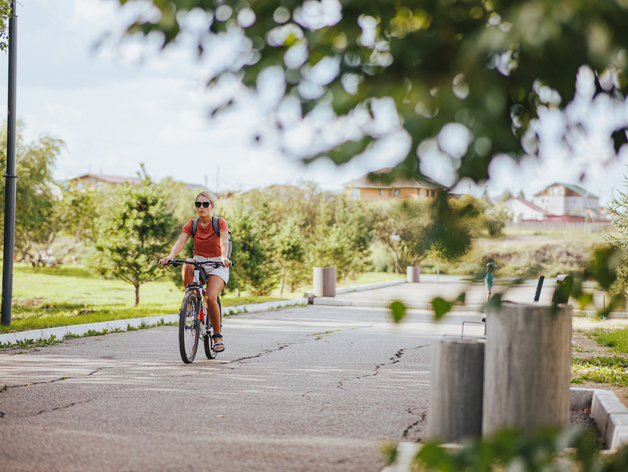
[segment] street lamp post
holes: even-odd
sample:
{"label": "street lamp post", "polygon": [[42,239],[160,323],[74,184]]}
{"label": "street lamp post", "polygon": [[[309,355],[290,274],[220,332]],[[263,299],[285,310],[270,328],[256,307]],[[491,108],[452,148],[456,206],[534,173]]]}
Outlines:
{"label": "street lamp post", "polygon": [[6,325],[11,325],[12,310],[13,266],[14,253],[15,223],[16,191],[16,144],[17,136],[16,103],[16,74],[17,44],[17,27],[16,0],[11,0],[11,16],[9,20],[8,83],[8,111],[7,134],[7,164],[5,176],[6,181],[5,190],[4,246],[3,251],[2,301],[1,310],[1,324]]}

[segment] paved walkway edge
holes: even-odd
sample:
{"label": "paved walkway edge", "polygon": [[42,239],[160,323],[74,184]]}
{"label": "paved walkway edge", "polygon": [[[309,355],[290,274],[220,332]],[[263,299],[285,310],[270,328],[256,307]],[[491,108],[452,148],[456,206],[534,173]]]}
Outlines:
{"label": "paved walkway edge", "polygon": [[[570,388],[570,410],[591,409],[591,415],[605,440],[605,444],[609,452],[615,452],[620,448],[628,444],[628,410],[621,402],[613,391],[601,389],[577,388]],[[414,442],[400,442],[397,446],[397,458],[393,464],[384,468],[381,472],[412,472],[414,464],[414,458],[421,448],[422,444]],[[442,445],[447,448],[456,448],[456,444]]]}
{"label": "paved walkway edge", "polygon": [[[387,308],[392,301],[380,300],[353,300],[329,298],[314,298],[313,305],[338,306],[367,307]],[[467,305],[455,305],[452,307],[452,311],[464,311],[479,312],[483,306],[482,304],[471,304]],[[408,302],[401,300],[407,308],[423,310],[432,310],[432,303],[412,302]]]}
{"label": "paved walkway edge", "polygon": [[[320,297],[322,298],[314,298],[313,305],[338,306],[367,307],[387,308],[392,301],[380,300],[370,300],[340,299]],[[469,304],[467,305],[456,305],[452,306],[451,311],[458,311],[481,312],[484,304]],[[410,302],[401,300],[407,308],[423,310],[432,310],[432,303]],[[596,311],[586,311],[573,309],[573,317],[594,317],[598,315]],[[608,319],[628,319],[628,312],[611,312]]]}
{"label": "paved walkway edge", "polygon": [[[370,290],[387,287],[399,285],[407,283],[405,278],[392,281],[375,283],[344,287],[336,288],[336,295],[354,292],[358,292]],[[313,297],[313,291],[308,291],[303,294],[304,298],[308,298]]]}
{"label": "paved walkway edge", "polygon": [[[72,336],[84,336],[91,332],[101,334],[107,329],[107,333],[149,327],[178,322],[178,314],[170,315],[136,318],[67,326],[36,330],[31,330],[4,334],[0,335],[0,344],[14,344],[28,340],[35,341],[49,339],[53,336],[59,341],[67,335]],[[227,307],[223,308],[223,315],[258,312],[298,305],[304,305],[309,302],[305,297],[297,299]]]}

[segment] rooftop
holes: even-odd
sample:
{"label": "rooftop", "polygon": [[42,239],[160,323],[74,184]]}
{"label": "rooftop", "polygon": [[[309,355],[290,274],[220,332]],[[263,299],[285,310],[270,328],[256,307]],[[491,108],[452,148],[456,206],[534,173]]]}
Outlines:
{"label": "rooftop", "polygon": [[391,167],[386,167],[373,172],[372,172],[352,181],[348,182],[344,184],[345,187],[366,188],[412,188],[435,189],[447,189],[447,187],[441,184],[426,178],[422,178],[418,179],[410,178],[399,179],[391,183],[378,182],[377,180],[373,181],[369,176],[375,176],[391,172],[395,168]]}
{"label": "rooftop", "polygon": [[562,186],[580,195],[595,198],[597,198],[597,196],[583,188],[577,185],[557,182],[548,186],[544,189],[536,194],[534,196],[539,196],[547,189],[557,185]]}

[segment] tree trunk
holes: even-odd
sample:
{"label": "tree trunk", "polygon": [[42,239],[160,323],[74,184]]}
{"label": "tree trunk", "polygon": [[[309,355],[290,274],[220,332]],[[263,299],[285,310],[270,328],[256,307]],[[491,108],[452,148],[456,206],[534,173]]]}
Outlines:
{"label": "tree trunk", "polygon": [[280,295],[281,297],[283,294],[285,278],[285,261],[282,266],[281,278]]}
{"label": "tree trunk", "polygon": [[138,284],[136,285],[134,285],[135,291],[135,306],[137,306],[139,305],[140,297],[140,285]]}

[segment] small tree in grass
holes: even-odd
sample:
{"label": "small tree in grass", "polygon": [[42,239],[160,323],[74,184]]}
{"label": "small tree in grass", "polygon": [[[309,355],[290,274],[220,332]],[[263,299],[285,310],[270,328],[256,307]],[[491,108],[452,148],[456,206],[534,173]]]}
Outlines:
{"label": "small tree in grass", "polygon": [[159,258],[166,254],[172,244],[171,238],[174,221],[171,215],[166,212],[164,201],[157,190],[153,186],[142,165],[140,176],[142,180],[141,188],[127,184],[116,190],[115,196],[104,203],[98,223],[98,237],[95,244],[95,250],[92,260],[92,265],[101,275],[112,276],[130,284],[135,288],[135,307],[140,303],[140,285],[159,279],[166,274],[158,263]]}
{"label": "small tree in grass", "polygon": [[299,227],[293,217],[288,217],[282,224],[281,228],[275,236],[275,245],[277,249],[277,254],[281,267],[281,274],[280,295],[282,297],[285,283],[286,273],[287,271],[292,281],[291,287],[293,292],[298,270],[298,266],[303,264],[305,255],[304,240]]}

